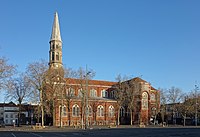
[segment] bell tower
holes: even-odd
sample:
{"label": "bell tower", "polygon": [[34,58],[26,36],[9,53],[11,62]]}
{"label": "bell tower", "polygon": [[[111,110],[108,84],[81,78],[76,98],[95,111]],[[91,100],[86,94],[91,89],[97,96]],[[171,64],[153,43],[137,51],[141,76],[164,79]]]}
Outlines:
{"label": "bell tower", "polygon": [[52,30],[51,36],[49,44],[50,44],[49,57],[49,68],[52,69],[59,69],[63,67],[62,60],[62,42],[60,32],[60,30],[58,16],[57,11],[54,16],[54,20]]}

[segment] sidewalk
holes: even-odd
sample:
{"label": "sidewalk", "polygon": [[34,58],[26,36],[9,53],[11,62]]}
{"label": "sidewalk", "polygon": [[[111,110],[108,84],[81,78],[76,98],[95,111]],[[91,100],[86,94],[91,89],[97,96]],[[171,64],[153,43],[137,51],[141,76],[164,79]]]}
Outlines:
{"label": "sidewalk", "polygon": [[[68,132],[73,131],[85,131],[85,129],[70,127],[54,127],[52,126],[48,127],[48,126],[42,129],[32,129],[34,128],[30,125],[23,125],[19,127],[8,126],[0,128],[0,131],[33,131],[40,132],[40,131],[44,132],[57,131],[55,132],[70,131]],[[138,125],[120,125],[118,126],[111,126],[113,127],[105,126],[92,126],[87,129],[88,130],[93,130],[110,129],[114,129],[131,128],[141,128]],[[170,125],[165,127],[152,125],[147,125],[149,126],[141,127],[144,128],[200,128],[200,126],[184,126],[186,127],[179,125]]]}

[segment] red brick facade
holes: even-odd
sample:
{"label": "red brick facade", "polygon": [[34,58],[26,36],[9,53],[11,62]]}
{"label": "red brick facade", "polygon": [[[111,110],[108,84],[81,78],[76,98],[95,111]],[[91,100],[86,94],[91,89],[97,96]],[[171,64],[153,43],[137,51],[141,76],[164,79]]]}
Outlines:
{"label": "red brick facade", "polygon": [[[88,107],[89,105],[88,114],[88,125],[110,125],[117,124],[118,112],[118,107],[117,102],[114,98],[115,91],[114,86],[118,83],[113,82],[93,80],[89,80],[88,87]],[[80,91],[81,88],[85,88],[85,84],[81,84],[80,80],[76,79],[66,79],[66,92],[70,91],[71,97],[69,103],[69,109],[67,102],[64,97],[62,102],[61,99],[58,99],[55,104],[55,114],[56,126],[60,126],[61,121],[63,126],[72,126],[81,125],[81,123],[86,124],[86,114],[85,107],[82,107],[86,100],[83,100],[83,96],[81,96]],[[143,80],[139,78],[135,78],[130,81],[136,82],[134,83],[139,85],[139,92],[135,96],[135,108],[132,114],[133,116],[133,124],[138,124],[140,123],[149,124],[150,118],[156,115],[159,110],[159,91],[155,90],[150,84]],[[127,106],[123,106],[120,110],[120,124],[130,124],[130,113],[127,108]],[[63,104],[62,115],[62,120],[60,117],[61,111],[61,104]]]}

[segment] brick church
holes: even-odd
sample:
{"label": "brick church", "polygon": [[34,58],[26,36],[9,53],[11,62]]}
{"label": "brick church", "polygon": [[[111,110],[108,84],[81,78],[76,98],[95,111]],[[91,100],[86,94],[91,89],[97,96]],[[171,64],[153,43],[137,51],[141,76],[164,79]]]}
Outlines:
{"label": "brick church", "polygon": [[[138,77],[125,81],[120,82],[116,82],[96,80],[92,80],[87,78],[87,72],[83,79],[68,78],[64,78],[63,73],[61,76],[64,81],[62,84],[65,87],[60,90],[60,94],[53,94],[49,96],[56,96],[54,106],[55,109],[53,114],[55,126],[69,126],[88,125],[86,126],[95,125],[109,125],[132,124],[149,124],[151,118],[156,116],[159,111],[160,106],[160,102],[159,91],[152,87],[151,84],[142,79]],[[59,22],[57,13],[55,13],[51,37],[50,39],[49,62],[49,69],[54,70],[63,70],[62,55],[62,42],[60,32]]]}

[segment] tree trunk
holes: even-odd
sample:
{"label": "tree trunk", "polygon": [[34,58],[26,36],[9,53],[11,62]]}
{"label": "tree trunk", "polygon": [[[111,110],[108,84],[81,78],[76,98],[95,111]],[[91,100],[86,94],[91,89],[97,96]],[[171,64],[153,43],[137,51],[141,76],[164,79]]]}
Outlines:
{"label": "tree trunk", "polygon": [[131,114],[131,125],[133,125],[133,115],[132,110],[130,110]]}
{"label": "tree trunk", "polygon": [[40,103],[41,107],[41,125],[43,128],[44,124],[44,111],[43,102],[43,98],[42,94],[43,96],[43,91],[41,89],[40,94],[40,101],[41,105]]}
{"label": "tree trunk", "polygon": [[60,108],[59,106],[59,110],[60,114],[59,113],[60,117],[60,127],[62,127],[62,115],[63,111],[62,113],[63,107],[62,103]]}
{"label": "tree trunk", "polygon": [[[120,109],[118,109],[118,113],[117,120],[117,125],[120,125]],[[119,108],[120,108],[120,107],[119,106]]]}
{"label": "tree trunk", "polygon": [[53,126],[56,126],[56,119],[55,106],[55,101],[53,99],[52,105],[53,117]]}
{"label": "tree trunk", "polygon": [[43,128],[44,126],[44,112],[43,103],[41,106],[41,121],[42,119],[41,124]]}
{"label": "tree trunk", "polygon": [[18,120],[18,128],[20,126],[21,120],[21,102],[19,102],[19,107]]}
{"label": "tree trunk", "polygon": [[82,106],[81,115],[81,128],[84,129],[84,106]]}
{"label": "tree trunk", "polygon": [[186,119],[186,115],[185,113],[183,117],[184,119],[183,126],[185,126]]}
{"label": "tree trunk", "polygon": [[96,112],[94,112],[94,125],[96,125]]}
{"label": "tree trunk", "polygon": [[70,102],[68,102],[68,122],[69,120],[68,124],[70,127],[71,121],[70,108]]}

